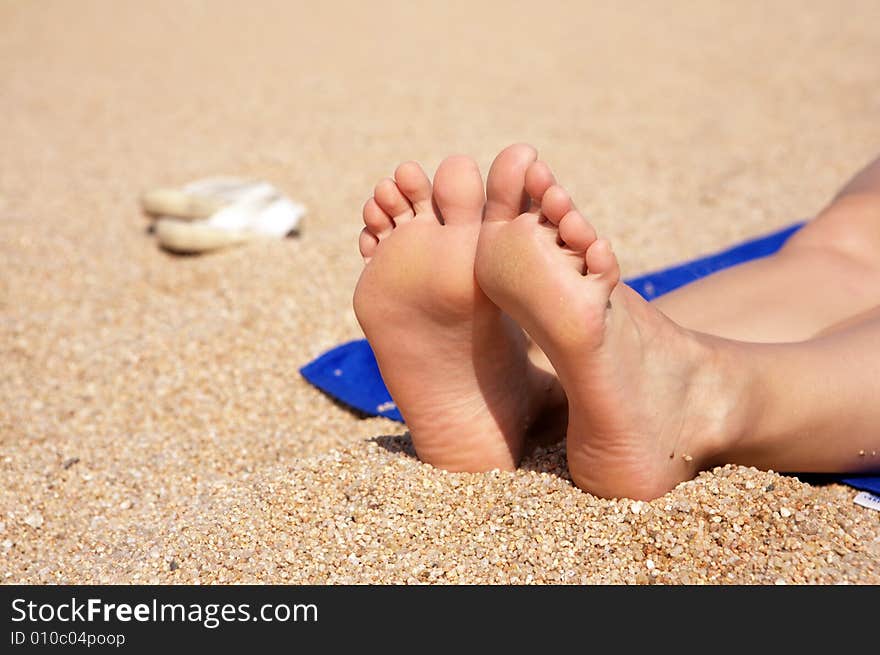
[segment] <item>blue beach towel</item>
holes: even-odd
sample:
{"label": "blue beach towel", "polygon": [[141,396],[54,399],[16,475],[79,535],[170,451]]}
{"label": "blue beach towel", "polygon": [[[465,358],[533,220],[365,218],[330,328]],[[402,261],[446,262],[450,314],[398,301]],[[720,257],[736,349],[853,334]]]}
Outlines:
{"label": "blue beach towel", "polygon": [[[299,370],[306,380],[340,402],[367,415],[378,416],[401,422],[402,417],[385,386],[373,353],[366,340],[355,340],[331,349]],[[802,227],[804,223],[798,223],[773,233],[753,239],[717,253],[627,280],[627,284],[645,298],[651,300],[701,278],[738,264],[775,253],[793,233]],[[836,479],[855,488],[880,494],[880,476],[856,476]]]}

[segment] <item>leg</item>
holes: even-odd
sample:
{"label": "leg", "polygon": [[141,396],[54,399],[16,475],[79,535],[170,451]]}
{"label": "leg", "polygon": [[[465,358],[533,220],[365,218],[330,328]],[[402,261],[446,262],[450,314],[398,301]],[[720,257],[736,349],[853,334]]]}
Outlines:
{"label": "leg", "polygon": [[849,182],[817,217],[793,236],[778,254],[728,269],[688,285],[657,299],[655,304],[673,320],[689,328],[733,339],[757,342],[779,342],[803,340],[848,317],[863,312],[880,303],[880,157]]}
{"label": "leg", "polygon": [[706,463],[710,465],[731,462],[789,472],[863,472],[880,471],[880,405],[877,401],[877,390],[880,385],[880,310],[879,306],[811,340],[789,344],[749,344],[726,342],[721,345],[736,361],[727,365],[743,376],[741,391],[743,424],[734,428]]}
{"label": "leg", "polygon": [[[521,329],[483,294],[474,280],[474,258],[484,204],[482,180],[476,164],[466,157],[450,157],[437,170],[433,187],[417,163],[401,164],[393,178],[381,181],[364,207],[365,227],[359,244],[366,263],[354,295],[355,313],[375,354],[384,379],[409,428],[417,452],[422,460],[445,469],[473,471],[513,468],[521,457],[527,430],[540,422],[543,412],[565,400],[555,377],[531,364],[527,356],[527,340]],[[530,157],[518,157],[502,166],[506,175],[521,178],[534,157],[533,150]],[[503,215],[502,194],[495,194],[495,209]],[[519,196],[510,212],[518,212]]]}
{"label": "leg", "polygon": [[730,462],[791,471],[865,471],[880,468],[880,405],[871,399],[880,380],[880,318],[869,314],[856,325],[841,326],[830,334],[800,343],[774,344],[744,343],[685,329],[619,281],[620,271],[611,248],[578,213],[564,189],[552,184],[544,166],[538,162],[527,172],[527,186],[539,209],[510,220],[486,220],[481,230],[476,261],[477,280],[489,297],[526,329],[551,360],[569,400],[568,461],[574,483],[598,495],[655,498],[703,468]]}

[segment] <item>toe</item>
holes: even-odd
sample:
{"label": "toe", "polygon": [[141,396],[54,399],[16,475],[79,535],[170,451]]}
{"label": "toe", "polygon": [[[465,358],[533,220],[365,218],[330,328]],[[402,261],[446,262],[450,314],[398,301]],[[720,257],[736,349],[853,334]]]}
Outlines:
{"label": "toe", "polygon": [[559,185],[554,184],[547,189],[542,198],[541,205],[541,212],[547,219],[558,226],[563,217],[574,208],[571,198],[567,191]]}
{"label": "toe", "polygon": [[402,164],[395,171],[394,178],[399,189],[410,202],[416,214],[433,213],[432,202],[432,190],[430,181],[421,166],[417,162],[410,161]]}
{"label": "toe", "polygon": [[555,178],[549,166],[544,161],[535,161],[527,170],[525,176],[525,189],[531,200],[532,209],[537,209],[541,204],[544,195],[548,189],[556,183]]}
{"label": "toe", "polygon": [[413,215],[413,207],[398,187],[394,180],[390,178],[387,178],[378,183],[374,191],[374,197],[378,205],[386,214],[390,216],[396,225],[398,225],[412,219]]}
{"label": "toe", "polygon": [[515,144],[508,147],[499,154],[492,163],[487,179],[487,199],[484,218],[488,221],[507,221],[512,220],[528,209],[530,204],[528,195],[525,190],[525,180],[526,170],[537,160],[537,151],[533,147],[526,144]]}
{"label": "toe", "polygon": [[369,260],[373,255],[378,244],[378,238],[366,228],[364,228],[361,233],[359,239],[359,247],[361,254],[365,260],[369,261]]}
{"label": "toe", "polygon": [[390,234],[393,229],[394,225],[390,216],[380,207],[375,198],[370,198],[363,207],[363,219],[368,231],[370,231],[378,240]]}
{"label": "toe", "polygon": [[620,272],[618,263],[615,255],[612,250],[610,242],[605,239],[598,239],[586,250],[586,256],[587,274],[591,277],[595,276],[611,288],[615,286],[620,278]]}
{"label": "toe", "polygon": [[576,210],[571,210],[565,214],[559,223],[558,229],[560,238],[571,250],[578,252],[585,252],[590,245],[596,240],[596,232],[592,225]]}
{"label": "toe", "polygon": [[434,179],[434,199],[444,223],[448,225],[467,223],[479,223],[482,218],[482,212],[485,202],[482,179],[478,166],[474,160],[465,156],[452,156],[444,160],[437,169]]}

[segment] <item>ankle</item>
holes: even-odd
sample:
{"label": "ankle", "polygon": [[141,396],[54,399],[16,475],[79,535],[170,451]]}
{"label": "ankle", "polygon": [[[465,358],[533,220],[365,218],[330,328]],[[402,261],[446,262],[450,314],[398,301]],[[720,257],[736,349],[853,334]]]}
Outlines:
{"label": "ankle", "polygon": [[697,335],[699,353],[697,367],[692,378],[688,400],[689,406],[695,408],[692,427],[687,431],[692,435],[691,454],[699,471],[734,462],[737,451],[757,423],[760,412],[760,394],[755,392],[756,379],[744,344],[707,335]]}

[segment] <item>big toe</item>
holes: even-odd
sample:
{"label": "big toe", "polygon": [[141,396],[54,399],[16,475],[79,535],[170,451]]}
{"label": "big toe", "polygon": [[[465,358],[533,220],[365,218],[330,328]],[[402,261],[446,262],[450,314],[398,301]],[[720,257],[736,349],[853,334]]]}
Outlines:
{"label": "big toe", "polygon": [[537,159],[537,150],[528,144],[514,144],[504,149],[493,161],[487,179],[487,197],[485,215],[486,221],[497,221],[512,220],[529,209],[530,202],[529,197],[525,190],[525,180],[526,172]]}
{"label": "big toe", "polygon": [[444,223],[449,225],[480,222],[485,201],[482,179],[478,166],[474,160],[465,156],[452,156],[445,159],[437,169],[434,179],[434,200]]}

